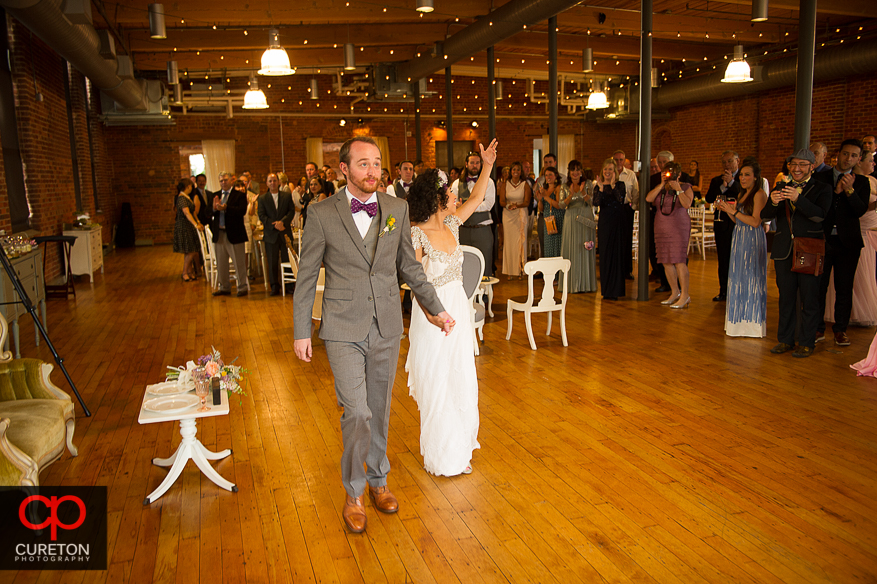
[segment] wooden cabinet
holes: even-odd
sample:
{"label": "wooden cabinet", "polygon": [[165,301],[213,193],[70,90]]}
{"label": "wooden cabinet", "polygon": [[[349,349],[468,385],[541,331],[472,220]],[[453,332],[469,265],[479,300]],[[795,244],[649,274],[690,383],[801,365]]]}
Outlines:
{"label": "wooden cabinet", "polygon": [[[39,305],[44,327],[46,326],[46,308],[44,278],[42,258],[42,250],[38,248],[23,256],[16,258],[10,258],[10,262],[18,277],[26,294],[33,305]],[[12,340],[14,344],[16,358],[20,358],[20,348],[18,319],[23,316],[27,318],[27,312],[5,270],[0,267],[0,311],[9,323],[12,331]],[[39,346],[39,332],[35,326],[36,340],[36,345]]]}
{"label": "wooden cabinet", "polygon": [[71,247],[71,272],[75,275],[88,274],[92,282],[94,281],[93,273],[99,268],[103,274],[103,260],[101,230],[101,226],[97,225],[88,229],[76,229],[63,231],[63,235],[76,237],[78,241]]}

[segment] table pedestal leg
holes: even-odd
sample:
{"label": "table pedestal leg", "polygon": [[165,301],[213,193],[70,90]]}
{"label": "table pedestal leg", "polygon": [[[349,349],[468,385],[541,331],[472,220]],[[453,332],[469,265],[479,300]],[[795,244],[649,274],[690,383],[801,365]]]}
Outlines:
{"label": "table pedestal leg", "polygon": [[180,431],[182,440],[177,450],[171,457],[163,459],[155,458],[152,463],[162,467],[171,466],[168,474],[156,490],[151,493],[144,501],[144,505],[150,504],[165,494],[180,476],[186,464],[190,459],[194,461],[200,470],[217,485],[232,492],[237,492],[237,487],[232,483],[226,480],[209,464],[208,460],[217,460],[227,457],[233,452],[229,449],[215,453],[207,449],[195,438],[197,430],[195,419],[180,420]]}
{"label": "table pedestal leg", "polygon": [[487,286],[488,303],[486,308],[489,315],[492,319],[495,316],[492,310],[493,294],[493,289],[492,284]]}

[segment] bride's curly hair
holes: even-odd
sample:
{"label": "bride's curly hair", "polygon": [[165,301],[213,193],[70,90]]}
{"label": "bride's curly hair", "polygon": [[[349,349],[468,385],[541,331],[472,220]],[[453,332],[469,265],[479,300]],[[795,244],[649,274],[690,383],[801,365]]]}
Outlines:
{"label": "bride's curly hair", "polygon": [[424,222],[441,208],[446,208],[449,198],[447,191],[447,186],[443,184],[438,170],[433,168],[426,170],[415,178],[409,190],[407,200],[409,207],[409,219],[414,222]]}

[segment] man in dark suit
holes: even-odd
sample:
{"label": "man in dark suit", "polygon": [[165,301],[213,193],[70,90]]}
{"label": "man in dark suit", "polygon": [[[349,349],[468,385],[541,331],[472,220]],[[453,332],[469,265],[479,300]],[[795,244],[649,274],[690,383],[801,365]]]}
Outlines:
{"label": "man in dark suit", "polygon": [[[862,141],[863,147],[863,157],[865,152],[870,152],[873,154],[877,154],[877,138],[873,135],[868,135],[863,137]],[[869,175],[877,178],[877,169]]]}
{"label": "man in dark suit", "polygon": [[861,233],[859,218],[867,211],[870,194],[870,183],[865,176],[853,174],[852,169],[859,161],[863,150],[861,141],[854,139],[848,139],[842,142],[835,167],[813,175],[814,179],[832,188],[833,198],[831,206],[823,224],[826,241],[826,251],[824,272],[821,278],[819,294],[820,306],[820,324],[816,337],[818,341],[824,339],[825,324],[823,320],[830,275],[834,268],[835,303],[833,331],[836,345],[847,346],[851,344],[846,333],[852,309],[853,286],[860,253],[864,245]]}
{"label": "man in dark suit", "polygon": [[258,198],[258,216],[263,225],[263,245],[267,260],[268,278],[271,289],[271,296],[276,296],[280,294],[280,285],[278,276],[279,268],[279,260],[286,247],[284,235],[291,234],[291,222],[295,213],[295,207],[290,194],[279,190],[280,182],[276,174],[272,173],[267,176],[266,183],[269,190]]}
{"label": "man in dark suit", "polygon": [[[718,274],[720,286],[719,294],[712,300],[717,302],[726,300],[732,241],[735,224],[726,213],[716,210],[714,217],[714,233],[718,258]],[[704,199],[712,205],[721,194],[729,199],[736,199],[741,191],[737,177],[739,170],[739,155],[735,152],[728,150],[723,153],[721,161],[723,168],[723,173],[712,180]]]}
{"label": "man in dark suit", "polygon": [[[822,319],[819,310],[819,276],[792,271],[794,237],[823,238],[822,223],[831,205],[831,188],[811,177],[811,170],[815,162],[815,157],[809,149],[803,148],[788,158],[787,163],[791,179],[788,183],[781,181],[771,193],[769,202],[761,212],[761,219],[776,219],[777,229],[772,245],[771,257],[774,261],[777,286],[779,291],[779,309],[778,344],[771,349],[770,353],[779,354],[795,349],[793,356],[800,358],[809,357],[814,351],[817,326]],[[802,321],[796,350],[795,339],[798,312]]]}
{"label": "man in dark suit", "polygon": [[213,207],[214,211],[211,226],[215,247],[218,282],[218,288],[213,292],[213,296],[230,295],[229,266],[229,258],[233,260],[237,282],[237,296],[246,296],[248,292],[246,257],[245,244],[248,240],[244,223],[248,205],[246,189],[240,181],[241,189],[232,188],[235,183],[233,175],[229,172],[220,172],[219,179],[221,190],[213,193]]}

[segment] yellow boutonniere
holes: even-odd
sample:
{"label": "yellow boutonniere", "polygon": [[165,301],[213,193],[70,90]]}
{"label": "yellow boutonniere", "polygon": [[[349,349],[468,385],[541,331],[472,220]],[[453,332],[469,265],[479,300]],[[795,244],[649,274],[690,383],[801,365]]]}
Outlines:
{"label": "yellow boutonniere", "polygon": [[387,233],[395,229],[395,224],[396,220],[391,214],[387,220],[385,226],[379,235],[379,237],[383,237]]}

